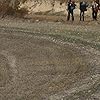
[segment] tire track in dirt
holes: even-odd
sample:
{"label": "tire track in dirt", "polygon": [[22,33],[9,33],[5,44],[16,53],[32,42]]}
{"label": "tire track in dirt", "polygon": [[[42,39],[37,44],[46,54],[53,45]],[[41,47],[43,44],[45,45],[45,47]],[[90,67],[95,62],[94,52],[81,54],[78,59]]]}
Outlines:
{"label": "tire track in dirt", "polygon": [[[87,99],[89,97],[94,93],[95,93],[96,89],[99,85],[100,84],[99,73],[98,73],[100,69],[99,68],[100,64],[99,59],[100,59],[100,55],[99,50],[96,55],[95,52],[91,52],[90,48],[82,47],[77,45],[77,44],[65,42],[62,40],[51,36],[34,33],[24,31],[19,29],[17,32],[17,29],[13,30],[8,28],[8,29],[3,28],[5,29],[0,33],[0,37],[2,41],[3,45],[0,54],[7,58],[9,64],[13,72],[14,77],[12,81],[17,81],[17,75],[18,73],[22,75],[18,80],[17,85],[18,87],[14,88],[16,89],[13,95],[18,99],[25,100],[53,100],[73,100],[77,99],[81,100],[81,97],[78,96],[83,96],[80,94],[81,90],[83,95],[87,94],[85,95],[87,96],[83,98],[83,100]],[[82,62],[83,63],[83,69],[79,69],[81,65],[79,65],[79,67],[76,65],[81,63],[74,62],[76,63],[72,64],[74,60]],[[52,74],[46,72],[49,66],[48,62],[54,66],[50,69]],[[71,89],[67,89],[67,82],[72,82],[73,87],[69,85]],[[43,70],[44,63],[47,58],[47,66],[45,71]],[[78,82],[77,78],[83,74],[88,74],[89,72],[89,76],[87,75],[88,76],[82,75],[83,79],[79,78],[79,82]],[[70,61],[70,68],[66,65],[66,59]],[[39,64],[35,62],[35,59],[39,59],[41,61],[39,66]],[[13,98],[12,96],[7,95],[8,97],[3,100],[12,100],[8,98]],[[68,76],[67,77],[68,72],[70,75],[71,73],[66,71],[69,71],[71,70],[73,74]],[[63,62],[62,66],[57,63],[61,63]],[[6,46],[6,47],[4,51],[3,46],[5,46]],[[9,47],[6,45],[10,45],[12,47]],[[42,57],[41,58],[41,59],[37,57],[38,56]],[[88,93],[87,92],[87,91],[91,91],[92,92]],[[15,96],[15,95],[17,91],[17,96]],[[13,52],[14,53],[16,54],[14,56]],[[41,66],[41,62],[43,65]],[[72,70],[71,68],[72,66],[73,68]],[[95,49],[92,50],[96,51]],[[38,68],[41,67],[43,67],[43,68]],[[43,63],[42,61],[44,59]],[[59,61],[62,60],[62,62]],[[86,65],[84,65],[85,62]],[[86,69],[84,69],[84,68],[88,68]],[[83,71],[82,72],[82,73],[79,72]],[[73,81],[77,81],[75,82],[73,82]],[[61,53],[63,52],[64,54]],[[36,58],[33,57],[35,56]],[[86,59],[83,58],[85,57]],[[84,60],[86,61],[81,61]],[[33,60],[33,65],[32,63]],[[65,71],[63,70],[66,69]],[[76,71],[73,70],[75,69]],[[68,79],[71,78],[70,80]],[[68,57],[69,54],[69,58]]]}
{"label": "tire track in dirt", "polygon": [[16,61],[15,55],[14,57],[11,53],[10,55],[10,52],[4,50],[0,52],[0,54],[1,54],[5,57],[7,58],[8,62],[8,63],[10,66],[12,71],[11,72],[13,73],[13,77],[12,81],[16,83],[16,75],[18,74],[17,70]]}

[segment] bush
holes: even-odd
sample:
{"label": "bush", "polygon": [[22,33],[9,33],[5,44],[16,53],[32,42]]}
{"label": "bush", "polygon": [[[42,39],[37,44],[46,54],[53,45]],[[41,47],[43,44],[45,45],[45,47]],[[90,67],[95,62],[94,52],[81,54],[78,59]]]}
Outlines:
{"label": "bush", "polygon": [[16,12],[16,16],[18,17],[22,17],[26,15],[27,13],[28,15],[28,10],[25,8],[20,8],[22,9],[18,9]]}
{"label": "bush", "polygon": [[[21,0],[20,1],[18,0],[1,0],[0,3],[0,14],[3,18],[4,17],[8,15],[13,16],[18,15],[16,16],[20,15],[18,16],[23,16],[29,12],[24,8],[20,9],[19,8],[19,3],[20,5]],[[23,2],[27,1],[25,0],[24,1],[22,0],[22,1]]]}

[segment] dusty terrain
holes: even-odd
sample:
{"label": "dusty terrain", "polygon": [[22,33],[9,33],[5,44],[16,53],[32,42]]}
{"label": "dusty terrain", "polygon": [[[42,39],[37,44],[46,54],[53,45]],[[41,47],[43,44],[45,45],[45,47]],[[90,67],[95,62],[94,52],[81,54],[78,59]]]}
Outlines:
{"label": "dusty terrain", "polygon": [[[50,20],[44,20],[45,16],[40,17],[35,15],[31,20],[9,18],[0,20],[0,100],[100,100],[100,19],[97,21],[88,20],[84,22],[79,22],[77,17],[75,22],[66,22],[66,17],[59,16],[55,17],[52,16],[46,17]],[[53,20],[56,19],[57,21]]]}

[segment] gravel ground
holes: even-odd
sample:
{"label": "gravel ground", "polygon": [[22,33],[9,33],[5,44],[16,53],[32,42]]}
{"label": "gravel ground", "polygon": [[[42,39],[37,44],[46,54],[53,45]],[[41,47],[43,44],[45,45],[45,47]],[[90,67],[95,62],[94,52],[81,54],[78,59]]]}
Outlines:
{"label": "gravel ground", "polygon": [[[57,22],[37,21],[33,22],[33,20],[29,20],[9,18],[10,19],[1,19],[0,22],[0,69],[1,67],[0,74],[0,100],[100,100],[100,59],[99,40],[100,26],[99,21],[95,22],[94,21],[90,22],[77,22],[73,23],[69,22],[64,23],[62,22]],[[94,25],[89,24],[94,22]]]}

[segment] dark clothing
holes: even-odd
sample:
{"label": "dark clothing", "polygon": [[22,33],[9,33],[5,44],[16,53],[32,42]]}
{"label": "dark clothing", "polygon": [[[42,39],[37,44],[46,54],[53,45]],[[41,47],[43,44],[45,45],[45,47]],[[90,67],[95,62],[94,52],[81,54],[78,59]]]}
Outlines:
{"label": "dark clothing", "polygon": [[74,21],[74,15],[73,10],[74,10],[76,5],[74,5],[76,4],[72,2],[68,2],[68,15],[67,19],[69,22],[70,16],[71,14],[72,18],[72,21]]}
{"label": "dark clothing", "polygon": [[80,21],[83,20],[84,22],[84,12],[87,11],[87,7],[88,7],[87,3],[83,1],[84,2],[80,2]]}
{"label": "dark clothing", "polygon": [[73,10],[74,10],[76,5],[74,5],[76,4],[72,2],[68,2],[68,10],[72,11]]}
{"label": "dark clothing", "polygon": [[99,8],[99,4],[95,2],[93,2],[92,7],[92,16],[93,20],[97,20],[97,16]]}
{"label": "dark clothing", "polygon": [[84,11],[80,11],[80,21],[83,20],[84,22]]}
{"label": "dark clothing", "polygon": [[80,10],[83,11],[87,11],[88,4],[87,3],[83,1],[84,2],[80,2]]}
{"label": "dark clothing", "polygon": [[68,12],[68,16],[67,18],[68,22],[70,18],[70,14],[72,17],[72,21],[74,21],[74,19],[73,10],[69,11]]}
{"label": "dark clothing", "polygon": [[93,20],[97,20],[97,13],[99,13],[93,10],[92,12],[92,16]]}

